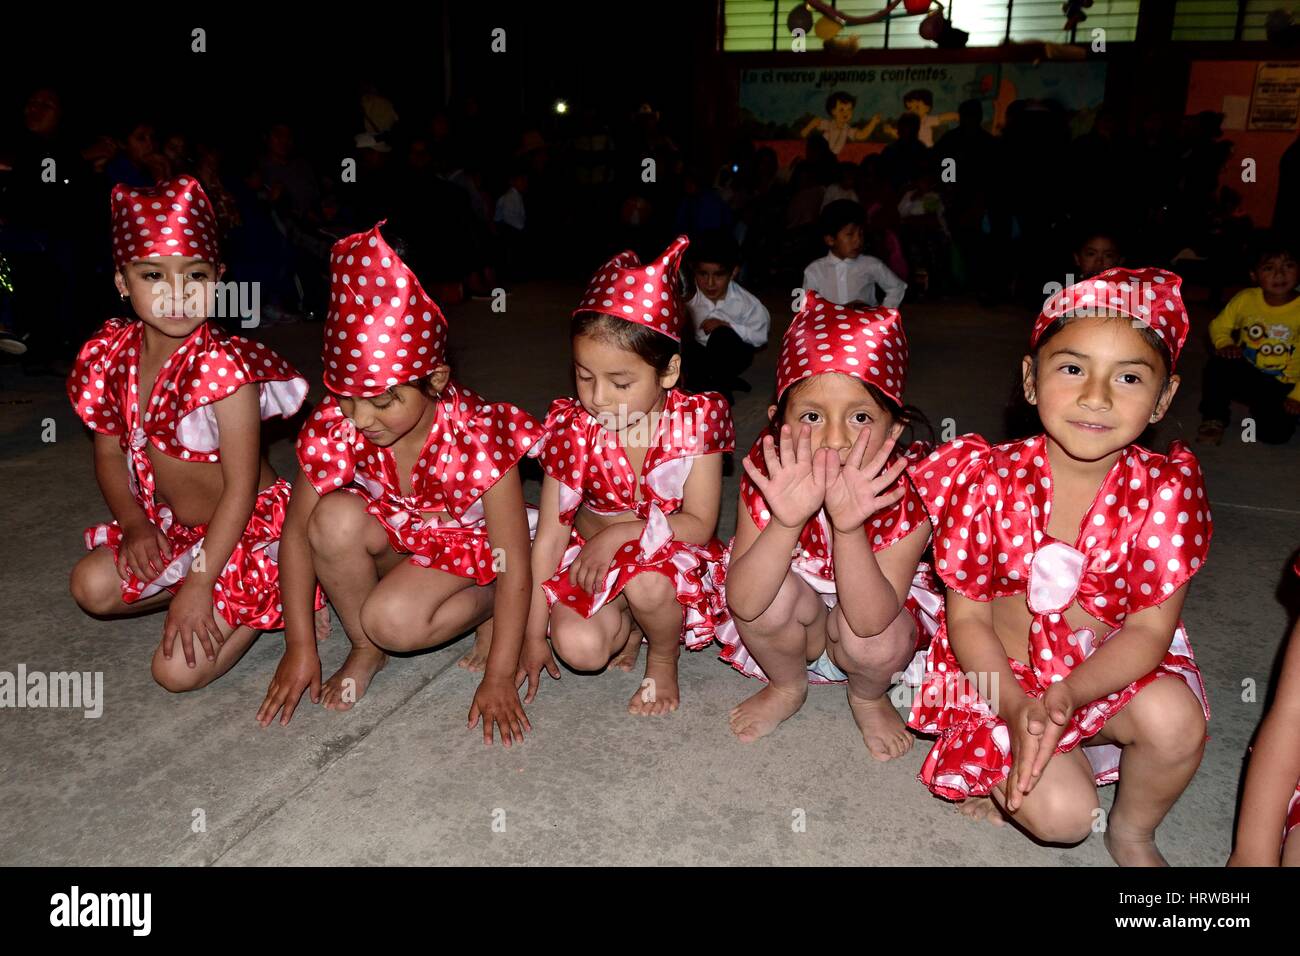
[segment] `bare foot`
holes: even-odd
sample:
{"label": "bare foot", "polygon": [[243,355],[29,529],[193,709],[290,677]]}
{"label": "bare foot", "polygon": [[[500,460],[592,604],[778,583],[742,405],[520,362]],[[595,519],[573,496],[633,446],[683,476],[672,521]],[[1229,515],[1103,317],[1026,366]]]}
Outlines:
{"label": "bare foot", "polygon": [[314,621],[315,637],[318,643],[323,641],[328,638],[332,628],[330,613],[328,605],[314,612]]}
{"label": "bare foot", "polygon": [[771,733],[782,722],[800,709],[807,696],[807,685],[804,681],[798,691],[775,686],[769,683],[730,712],[729,722],[732,733],[745,743],[753,742]]}
{"label": "bare foot", "polygon": [[470,651],[465,654],[457,663],[458,667],[474,672],[480,672],[485,669],[491,645],[494,619],[490,618],[478,626],[475,632],[474,643]]}
{"label": "bare foot", "polygon": [[954,804],[956,811],[969,819],[989,823],[997,827],[1004,827],[1006,822],[1001,811],[990,797],[971,797]]}
{"label": "bare foot", "polygon": [[1117,865],[1125,867],[1135,866],[1156,867],[1168,867],[1168,863],[1156,846],[1154,838],[1154,831],[1136,831],[1128,828],[1112,814],[1108,819],[1104,835],[1105,846]]}
{"label": "bare foot", "polygon": [[887,761],[901,756],[911,749],[913,741],[902,719],[886,694],[874,700],[856,699],[850,690],[848,694],[849,704],[856,723],[873,758],[879,761]]}
{"label": "bare foot", "polygon": [[667,658],[659,658],[652,652],[647,654],[647,662],[644,680],[629,702],[628,713],[641,716],[656,716],[678,710],[680,697],[677,679],[677,652]]}
{"label": "bare foot", "polygon": [[635,668],[641,649],[643,637],[642,631],[633,623],[630,627],[628,638],[622,649],[611,661],[609,666],[619,669],[625,672],[631,672]]}
{"label": "bare foot", "polygon": [[341,711],[349,710],[365,693],[375,674],[384,667],[387,661],[387,655],[379,649],[359,648],[353,647],[341,668],[322,685],[321,702],[326,709]]}

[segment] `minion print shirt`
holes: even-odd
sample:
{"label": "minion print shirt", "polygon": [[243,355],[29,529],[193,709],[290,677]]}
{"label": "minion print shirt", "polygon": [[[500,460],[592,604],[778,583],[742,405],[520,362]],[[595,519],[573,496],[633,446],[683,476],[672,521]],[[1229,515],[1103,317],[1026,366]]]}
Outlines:
{"label": "minion print shirt", "polygon": [[1300,401],[1300,296],[1283,306],[1270,306],[1265,302],[1261,288],[1253,287],[1239,292],[1210,324],[1210,334],[1216,349],[1232,345],[1234,341],[1242,347],[1244,357],[1260,371],[1292,386],[1288,399]]}

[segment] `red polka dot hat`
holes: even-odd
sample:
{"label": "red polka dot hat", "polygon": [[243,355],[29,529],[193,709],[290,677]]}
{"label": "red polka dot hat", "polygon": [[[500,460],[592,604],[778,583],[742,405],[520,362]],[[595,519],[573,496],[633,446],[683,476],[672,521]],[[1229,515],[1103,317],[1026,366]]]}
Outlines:
{"label": "red polka dot hat", "polygon": [[573,313],[598,312],[649,327],[679,342],[685,309],[678,294],[678,274],[681,260],[689,244],[689,238],[683,235],[677,237],[667,249],[649,265],[643,266],[634,252],[627,250],[613,257],[593,276],[581,304]]}
{"label": "red polka dot hat", "polygon": [[330,310],[325,324],[323,360],[325,386],[335,394],[352,397],[374,397],[393,387],[426,377],[445,361],[447,323],[439,307],[421,286],[417,278],[384,239],[379,230],[385,219],[367,231],[340,239],[331,249]]}
{"label": "red polka dot hat", "polygon": [[211,203],[198,180],[193,175],[181,175],[151,188],[141,188],[119,183],[111,193],[112,247],[115,266],[119,269],[138,259],[167,256],[188,256],[214,263],[219,262],[218,233]]}
{"label": "red polka dot hat", "polygon": [[1031,335],[1030,348],[1034,348],[1045,330],[1063,315],[1122,315],[1151,328],[1169,350],[1172,370],[1189,332],[1189,320],[1180,290],[1182,279],[1174,273],[1158,268],[1127,269],[1122,267],[1107,270],[1093,277],[1067,287],[1051,297],[1035,322]]}
{"label": "red polka dot hat", "polygon": [[804,378],[827,372],[839,372],[873,385],[902,406],[909,351],[898,310],[883,307],[857,308],[832,303],[810,290],[805,297],[804,307],[794,319],[783,337],[777,375],[777,399],[794,383]]}

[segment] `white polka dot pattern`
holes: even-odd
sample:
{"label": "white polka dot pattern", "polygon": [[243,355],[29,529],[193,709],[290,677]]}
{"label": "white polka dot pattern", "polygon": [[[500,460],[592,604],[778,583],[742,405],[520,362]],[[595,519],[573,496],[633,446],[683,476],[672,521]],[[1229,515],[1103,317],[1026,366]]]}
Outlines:
{"label": "white polka dot pattern", "polygon": [[[1166,456],[1130,444],[1105,477],[1073,543],[1057,541],[1046,533],[1051,513],[1053,481],[1044,436],[992,446],[973,433],[946,444],[908,469],[932,522],[935,569],[947,586],[971,599],[983,601],[1025,593],[1032,619],[1028,636],[1029,662],[1010,661],[1018,682],[1028,695],[1039,698],[1052,683],[1063,679],[1109,636],[1071,628],[1064,613],[1076,601],[1088,614],[1118,631],[1128,615],[1163,602],[1205,564],[1213,523],[1199,463],[1183,443],[1174,442]],[[923,767],[922,778],[935,793],[954,799],[985,794],[1008,773],[1009,747],[1006,726],[962,679],[963,669],[950,648],[945,625],[931,646],[926,666],[927,688],[917,697],[909,723],[915,730],[941,735]],[[1093,735],[1149,682],[1164,673],[1182,678],[1204,704],[1204,687],[1181,623],[1157,669],[1119,692],[1076,710],[1057,752],[1072,749]],[[1098,771],[1098,782],[1112,782],[1118,775],[1117,763]]]}
{"label": "white polka dot pattern", "polygon": [[1082,310],[1089,314],[1121,314],[1152,329],[1168,349],[1175,365],[1189,330],[1189,320],[1181,294],[1181,277],[1169,271],[1157,268],[1113,268],[1062,290],[1051,297],[1036,320],[1031,334],[1030,347],[1034,347],[1044,331],[1060,317]]}
{"label": "white polka dot pattern", "polygon": [[218,452],[185,448],[178,435],[177,424],[188,414],[224,399],[246,384],[295,381],[307,384],[295,368],[269,347],[244,337],[231,335],[209,322],[201,323],[161,366],[151,394],[144,397],[139,391],[138,370],[144,325],[137,320],[111,319],[84,344],[66,383],[68,397],[83,422],[94,431],[117,436],[124,450],[130,450],[134,436],[147,441],[161,451],[180,460],[220,461]]}
{"label": "white polka dot pattern", "polygon": [[689,238],[683,235],[676,238],[670,246],[649,265],[643,266],[634,252],[625,251],[613,257],[592,277],[581,304],[574,313],[590,311],[609,315],[648,327],[679,342],[685,312],[677,286],[680,261],[689,244]]}
{"label": "white polka dot pattern", "polygon": [[150,188],[134,187],[124,184],[115,185],[111,194],[111,233],[113,261],[120,270],[134,260],[165,256],[195,257],[213,263],[219,263],[218,231],[212,205],[198,180],[191,175],[182,175]]}
{"label": "white polka dot pattern", "polygon": [[857,309],[829,302],[812,290],[805,294],[804,306],[784,334],[777,370],[777,390],[778,396],[798,380],[819,374],[838,372],[874,385],[901,405],[908,368],[908,347],[899,311],[886,308]]}
{"label": "white polka dot pattern", "polygon": [[[734,429],[729,407],[718,393],[687,394],[677,389],[668,390],[658,426],[658,442],[646,451],[640,475],[635,474],[615,435],[586,411],[579,400],[570,396],[554,400],[543,425],[545,436],[532,455],[538,457],[544,472],[575,492],[573,504],[560,518],[569,524],[582,504],[603,514],[634,510],[644,519],[652,501],[667,515],[678,511],[682,500],[662,498],[646,477],[666,463],[680,459],[734,450]],[[639,487],[642,500],[636,500]]]}
{"label": "white polka dot pattern", "polygon": [[[905,493],[895,505],[869,518],[863,529],[874,552],[882,551],[908,535],[920,525],[928,525],[924,504],[910,480],[905,476],[899,478]],[[798,553],[792,557],[792,566],[797,564],[827,581],[835,581],[831,545],[832,537],[824,511],[819,511],[804,527],[800,535]],[[740,484],[740,496],[757,528],[761,531],[771,520],[763,495],[744,472]],[[762,439],[773,432],[770,426],[759,435],[746,457],[766,476],[765,461],[762,454]],[[900,453],[912,462],[922,461],[931,449],[927,443],[917,442]]]}
{"label": "white polka dot pattern", "polygon": [[[367,499],[367,510],[381,521],[395,550],[412,555],[412,562],[487,583],[495,578],[480,498],[542,438],[542,427],[522,409],[506,403],[489,403],[472,391],[452,382],[444,390],[426,443],[410,476],[411,494],[403,493],[392,449],[376,446],[351,425],[332,395],[319,404],[301,430],[297,442],[298,463],[320,495],[343,489]],[[452,522],[443,524],[425,513],[450,513]]]}
{"label": "white polka dot pattern", "polygon": [[[644,574],[662,575],[672,582],[682,613],[681,641],[692,651],[712,644],[720,610],[726,606],[721,594],[720,562],[725,548],[715,537],[703,546],[674,539],[665,517],[681,510],[682,498],[671,496],[651,478],[656,472],[671,471],[671,462],[734,450],[734,432],[729,406],[718,393],[687,394],[675,388],[667,391],[654,442],[646,451],[639,475],[635,473],[615,433],[604,428],[574,397],[555,399],[543,426],[546,433],[534,452],[546,474],[562,484],[560,520],[571,526],[580,507],[606,514],[632,511],[647,523],[640,540],[630,542],[615,553],[602,586],[592,595],[569,581],[567,570],[586,543],[574,526],[569,545],[554,575],[541,584],[550,606],[559,603],[588,618],[617,597],[630,581]],[[647,545],[656,524],[666,536],[656,548]]]}
{"label": "white polka dot pattern", "polygon": [[353,397],[374,397],[394,386],[425,378],[446,359],[447,323],[437,304],[423,289],[415,275],[389,246],[379,231],[385,219],[367,231],[348,236],[335,243],[330,254],[330,302],[324,330],[323,362],[325,387],[336,394]]}

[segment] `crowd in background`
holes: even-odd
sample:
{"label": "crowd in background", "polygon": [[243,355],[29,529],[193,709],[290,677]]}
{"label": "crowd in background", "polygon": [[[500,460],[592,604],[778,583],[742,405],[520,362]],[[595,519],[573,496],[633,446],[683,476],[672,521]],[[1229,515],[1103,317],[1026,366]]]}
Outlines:
{"label": "crowd in background", "polygon": [[[108,190],[116,182],[147,186],[183,171],[197,174],[217,208],[229,280],[260,282],[263,323],[322,319],[328,284],[326,255],[333,240],[386,219],[413,267],[440,300],[451,303],[529,278],[582,278],[607,255],[626,247],[650,255],[677,234],[729,233],[740,246],[745,286],[756,290],[797,286],[804,266],[827,251],[819,225],[822,208],[840,198],[863,207],[866,249],[908,283],[908,299],[969,294],[985,304],[1039,301],[1044,282],[1064,280],[1080,238],[1100,230],[1114,237],[1128,263],[1171,265],[1218,298],[1225,287],[1245,281],[1244,249],[1254,226],[1240,211],[1240,193],[1219,185],[1231,148],[1214,113],[1172,119],[1151,114],[1134,130],[1103,105],[1084,134],[1071,138],[1073,116],[1049,102],[1019,101],[1009,108],[1000,136],[991,135],[980,101],[962,103],[958,120],[926,146],[913,113],[898,117],[894,142],[856,163],[839,162],[820,133],[808,136],[802,156],[783,169],[773,149],[736,133],[720,166],[699,162],[677,144],[686,108],[635,102],[622,115],[604,116],[586,108],[531,124],[465,98],[432,115],[410,117],[374,85],[362,84],[333,136],[285,118],[217,137],[197,128],[134,116],[115,129],[99,129],[86,117],[69,117],[57,89],[34,89],[0,128],[0,326],[25,340],[32,369],[59,363],[113,306],[108,231]],[[1283,162],[1279,206],[1298,190]]]}

